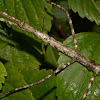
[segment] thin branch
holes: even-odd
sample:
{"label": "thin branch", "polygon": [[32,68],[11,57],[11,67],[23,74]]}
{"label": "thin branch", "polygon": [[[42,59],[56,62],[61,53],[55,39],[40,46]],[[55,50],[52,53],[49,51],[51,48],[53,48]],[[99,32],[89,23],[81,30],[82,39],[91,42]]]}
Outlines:
{"label": "thin branch", "polygon": [[85,100],[86,97],[89,91],[94,80],[96,76],[96,74],[94,74],[90,79],[86,90],[81,100]]}
{"label": "thin branch", "polygon": [[3,18],[0,18],[0,21],[10,24],[10,25],[18,27],[19,26],[15,23],[7,20]]}
{"label": "thin branch", "polygon": [[[96,75],[100,75],[100,65],[99,64],[91,63],[91,61],[87,58],[71,49],[66,46],[58,41],[57,41],[52,37],[51,37],[43,32],[41,32],[37,30],[33,27],[24,22],[18,20],[18,22],[16,22],[18,26],[15,26],[18,28],[22,30],[24,30],[35,35],[45,42],[46,43],[57,49],[67,55],[73,59],[75,59],[82,64],[89,70],[93,71]],[[3,13],[6,18],[6,15],[8,19],[9,15],[5,13]],[[6,20],[4,21],[3,19],[3,21],[7,23],[11,21],[6,22],[8,21]],[[10,20],[12,18],[12,20],[15,18],[11,17],[10,15]],[[8,23],[11,25],[12,25],[12,23]]]}
{"label": "thin branch", "polygon": [[79,53],[77,42],[75,35],[74,27],[73,26],[71,18],[67,10],[59,5],[53,2],[46,0],[47,2],[57,7],[63,11],[64,11],[67,17],[71,30],[71,31],[73,38],[74,43],[74,47],[77,53],[78,52]]}
{"label": "thin branch", "polygon": [[10,19],[17,23],[21,21],[11,16],[4,12],[0,11],[0,15],[2,15],[9,19]]}
{"label": "thin branch", "polygon": [[67,67],[68,66],[74,62],[76,61],[73,59],[69,62],[68,62],[61,67],[54,71],[50,74],[38,81],[24,86],[14,89],[8,92],[1,95],[0,96],[8,95],[9,94],[20,90],[25,89],[32,86],[37,85],[41,83],[55,74],[56,74]]}

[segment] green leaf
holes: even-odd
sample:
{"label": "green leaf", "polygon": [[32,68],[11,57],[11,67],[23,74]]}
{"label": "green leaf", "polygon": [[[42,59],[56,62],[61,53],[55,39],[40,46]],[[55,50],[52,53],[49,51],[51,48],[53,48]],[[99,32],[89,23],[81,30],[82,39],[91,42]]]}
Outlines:
{"label": "green leaf", "polygon": [[[50,46],[48,46],[46,51],[44,60],[46,60],[44,62],[46,67],[49,67],[46,69],[50,68],[50,66],[54,68],[56,68],[58,65],[57,60],[59,56],[58,57],[58,53],[59,53],[57,49],[53,48]],[[46,64],[47,64],[47,65],[46,66]]]}
{"label": "green leaf", "polygon": [[[0,0],[0,10],[5,12],[10,15],[22,21],[24,21],[35,28],[40,31],[44,31],[46,32],[50,31],[51,27],[51,23],[52,17],[50,14],[52,14],[52,10],[51,12],[52,6],[45,1],[43,0],[27,0],[29,1],[25,0],[24,1],[22,0],[8,0],[6,1]],[[26,35],[31,37],[36,41],[40,43],[41,43],[41,40],[34,35],[32,34],[30,34],[15,27],[12,27],[12,28],[17,31],[23,33],[27,34]],[[34,45],[34,48],[39,52],[42,54],[42,49],[41,45],[38,46]],[[1,25],[1,27],[3,27],[2,29],[6,28],[5,25]],[[7,24],[7,26],[11,27],[10,25]],[[0,15],[0,17],[4,17],[2,16]],[[8,30],[6,29],[4,29],[7,30],[8,32],[9,28]],[[45,10],[46,9],[48,10]]]}
{"label": "green leaf", "polygon": [[98,0],[68,0],[69,7],[75,12],[79,12],[78,13],[82,18],[86,17],[87,18],[91,21],[93,22],[94,21],[97,23],[95,24],[100,24],[100,15],[99,17],[100,13],[100,1]]}
{"label": "green leaf", "polygon": [[[57,89],[56,93],[57,93],[56,95],[58,96],[58,100],[80,100],[82,97],[86,89],[90,78],[92,77],[93,73],[87,70],[84,66],[77,62],[76,62],[72,64],[65,69],[57,75]],[[80,33],[76,35],[76,36],[78,42],[78,46],[80,53],[91,60],[95,60],[95,62],[100,64],[100,35],[95,33]],[[87,96],[86,100],[95,100],[100,98],[100,77],[98,76],[97,76],[94,81],[90,90]],[[59,68],[60,67],[66,63],[67,62],[71,60],[72,59],[67,56],[61,53],[60,52],[60,56],[58,62],[59,64]],[[74,49],[73,44],[73,40],[71,35],[70,37],[63,42],[64,44],[73,49]]]}
{"label": "green leaf", "polygon": [[[5,66],[8,73],[8,77],[6,78],[5,83],[2,90],[0,94],[6,93],[7,92],[11,90],[19,87],[22,86],[26,85],[26,82],[24,80],[23,74],[22,76],[18,71],[17,67],[13,66],[11,63],[7,63]],[[18,91],[10,95],[8,95],[5,97],[0,97],[2,100],[35,100],[33,96],[32,95],[31,91],[29,89],[25,89],[25,90]]]}
{"label": "green leaf", "polygon": [[[36,28],[41,30],[41,28],[43,21],[43,8],[40,4],[39,1],[42,3],[41,0],[36,0],[35,1],[35,2],[34,4],[34,0],[30,1],[32,0],[25,1],[27,0],[22,1],[24,0],[9,0],[5,1],[1,0],[0,3],[1,5],[0,10],[1,10],[16,18],[21,19],[19,20],[24,21],[33,26]],[[39,14],[40,12],[41,16],[39,16]]]}
{"label": "green leaf", "polygon": [[[55,81],[56,77],[54,76],[51,77],[43,82],[37,85],[33,86],[29,88],[32,93],[32,94],[36,99],[37,100],[56,100],[55,95],[56,97],[55,92],[56,92],[55,89],[56,89],[55,85]],[[50,74],[51,72],[52,74],[52,70],[44,70],[46,69],[41,70],[35,69],[33,70],[29,69],[25,69],[27,70],[23,70],[22,73],[24,76],[25,81],[29,84],[35,82],[36,82],[41,79]]]}
{"label": "green leaf", "polygon": [[[48,19],[45,17],[50,16],[51,12],[52,14],[51,8],[52,10],[52,6],[49,4],[45,2],[47,1],[41,0],[27,0],[29,1],[25,0],[24,1],[22,0],[9,0],[5,1],[1,0],[0,3],[1,7],[0,5],[0,10],[5,12],[10,15],[22,21],[24,21],[32,26],[38,30],[42,31],[42,28],[46,22],[48,25],[49,25],[47,31],[49,31],[51,27],[51,23],[52,17],[51,17]],[[49,8],[49,13],[49,15],[47,11],[45,11],[45,6],[48,10]],[[45,23],[44,21],[45,19]]]}
{"label": "green leaf", "polygon": [[[39,47],[39,43],[33,40],[32,38],[25,35],[12,30],[9,29],[9,33],[7,33],[2,30],[0,30],[0,59],[3,63],[10,62],[16,66],[17,66],[20,71],[21,71],[21,69],[28,67],[34,68],[35,67],[39,67],[40,64],[41,66],[41,61],[42,57],[40,53],[33,47],[33,45],[37,45],[37,43]],[[10,32],[12,31],[12,33]]]}
{"label": "green leaf", "polygon": [[[65,13],[60,9],[58,7],[54,6],[53,12],[54,16],[58,19],[63,19],[63,21],[66,21],[67,18]],[[68,5],[66,1],[67,0],[63,0],[63,1],[54,1],[58,3],[59,2],[59,5],[63,7],[68,10]]]}
{"label": "green leaf", "polygon": [[52,15],[52,11],[51,8],[52,10],[52,5],[51,5],[44,0],[43,0],[44,8],[44,13],[43,26],[43,30],[46,32],[50,31],[52,25],[51,20],[53,20],[53,17],[50,15]]}
{"label": "green leaf", "polygon": [[5,81],[5,76],[7,76],[7,72],[5,68],[5,67],[1,61],[0,64],[0,91],[2,87],[2,83],[6,82]]}

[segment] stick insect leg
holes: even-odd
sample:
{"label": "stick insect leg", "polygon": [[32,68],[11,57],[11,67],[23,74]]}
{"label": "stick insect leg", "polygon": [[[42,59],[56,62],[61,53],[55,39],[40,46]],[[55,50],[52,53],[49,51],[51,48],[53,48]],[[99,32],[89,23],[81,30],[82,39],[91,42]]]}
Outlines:
{"label": "stick insect leg", "polygon": [[75,60],[73,59],[69,62],[68,62],[61,67],[57,69],[50,74],[38,81],[24,86],[17,88],[16,88],[5,93],[0,95],[0,96],[4,96],[10,94],[14,92],[16,92],[20,90],[28,88],[32,86],[37,85],[41,83],[55,74],[56,74],[67,67],[71,64],[75,62]]}
{"label": "stick insect leg", "polygon": [[94,74],[90,79],[88,85],[84,94],[85,95],[83,95],[81,100],[85,100],[86,97],[89,91],[94,80],[96,76],[96,74]]}
{"label": "stick insect leg", "polygon": [[51,2],[47,0],[46,0],[47,2],[57,7],[63,11],[64,11],[66,15],[70,26],[73,39],[74,43],[74,47],[76,52],[79,53],[77,42],[75,35],[74,27],[73,26],[71,18],[67,10],[59,5],[53,2]]}

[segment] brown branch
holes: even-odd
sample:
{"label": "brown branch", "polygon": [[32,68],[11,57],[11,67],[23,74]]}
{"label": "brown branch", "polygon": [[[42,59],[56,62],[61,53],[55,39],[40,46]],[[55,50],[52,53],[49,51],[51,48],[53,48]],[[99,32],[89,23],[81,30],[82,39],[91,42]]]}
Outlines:
{"label": "brown branch", "polygon": [[10,21],[3,18],[0,18],[0,21],[10,24],[10,25],[18,27],[19,26],[15,23]]}
{"label": "brown branch", "polygon": [[8,95],[9,94],[20,90],[25,89],[32,86],[37,85],[41,83],[55,74],[56,74],[67,67],[68,66],[74,62],[75,62],[75,59],[73,59],[69,62],[68,62],[61,67],[54,71],[50,74],[38,81],[24,86],[17,88],[7,92],[8,93],[5,93],[1,95],[0,96]]}
{"label": "brown branch", "polygon": [[21,21],[11,16],[4,12],[0,11],[0,15],[2,15],[9,19],[10,19],[17,23]]}

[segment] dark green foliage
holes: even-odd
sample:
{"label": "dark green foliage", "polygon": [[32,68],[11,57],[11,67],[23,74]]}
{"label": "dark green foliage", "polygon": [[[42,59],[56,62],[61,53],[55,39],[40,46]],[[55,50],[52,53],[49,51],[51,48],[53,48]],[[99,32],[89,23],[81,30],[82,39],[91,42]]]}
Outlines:
{"label": "dark green foliage", "polygon": [[[48,45],[48,46],[38,38],[36,36],[21,30],[2,22],[0,22],[0,76],[0,94],[6,93],[10,90],[35,82],[43,78],[47,75],[49,74],[58,67],[60,67],[64,64],[70,60],[70,58],[62,53]],[[42,83],[38,85],[19,91],[16,92],[3,97],[0,97],[1,100],[80,100],[86,88],[90,78],[91,77],[93,73],[89,71],[82,65],[77,62],[68,67],[58,74],[46,80]],[[50,32],[54,32],[55,27],[52,27],[52,31],[49,30],[51,30],[52,22],[53,17],[56,17],[57,21],[58,21],[59,25],[62,24],[62,29],[64,29],[63,32],[61,30],[61,35],[64,31],[65,36],[64,38],[68,37],[71,33],[70,32],[68,21],[65,15],[62,11],[57,8],[53,7],[44,0],[0,0],[0,10],[5,12],[14,17],[29,24],[41,32],[44,31],[48,34],[52,36],[59,41],[60,41],[64,40],[64,42],[63,43],[69,47],[74,50],[72,36],[71,36],[65,40],[64,39],[60,38],[60,34],[58,37],[58,35],[54,36],[55,35]],[[70,7],[74,12],[78,12],[79,15],[83,18],[85,17],[91,21],[95,21],[98,25],[100,22],[100,16],[99,18],[100,12],[100,2],[99,0],[95,1],[96,0],[68,0],[68,4],[66,0],[57,0],[59,1],[55,1],[67,9],[70,13],[71,15]],[[79,50],[83,55],[91,60],[95,60],[96,63],[100,63],[100,38],[99,34],[98,34],[94,32],[88,33],[90,32],[81,32],[76,35],[76,36],[78,43]],[[87,96],[86,100],[96,100],[100,98],[100,89],[99,80],[100,80],[99,76],[97,77],[96,77],[91,89]],[[96,26],[91,29],[91,30],[99,32],[99,26],[94,25]],[[53,12],[52,14],[52,10],[53,8]],[[0,15],[0,17],[4,17],[2,16]],[[60,33],[59,31],[56,32]],[[83,27],[85,26],[80,26]]]}
{"label": "dark green foliage", "polygon": [[78,12],[78,13],[82,18],[86,17],[91,21],[93,22],[94,21],[98,24],[100,24],[100,16],[99,18],[100,12],[100,1],[98,0],[97,1],[93,0],[68,0],[69,8],[71,8],[74,12]]}
{"label": "dark green foliage", "polygon": [[[57,92],[58,100],[66,100],[64,99],[71,100],[80,100],[85,91],[86,88],[88,84],[90,78],[92,77],[93,73],[88,71],[85,67],[80,64],[76,62],[77,63],[75,63],[71,65],[60,73],[58,74],[57,79]],[[97,62],[95,63],[100,63],[100,53],[100,49],[99,44],[100,46],[100,41],[99,34],[94,33],[90,33],[86,32],[88,33],[80,33],[76,35],[76,38],[77,40],[80,53],[83,54],[83,55],[91,60],[95,60]],[[99,93],[100,89],[99,86],[100,80],[99,82],[100,78],[98,75],[95,80],[87,97],[86,100],[94,100],[99,99],[100,95]],[[58,61],[59,65],[59,67],[60,67],[67,62],[71,60],[70,58],[65,55],[61,53],[60,52],[60,56]],[[71,35],[70,37],[63,42],[64,44],[73,49],[74,49],[73,44],[73,40]]]}

